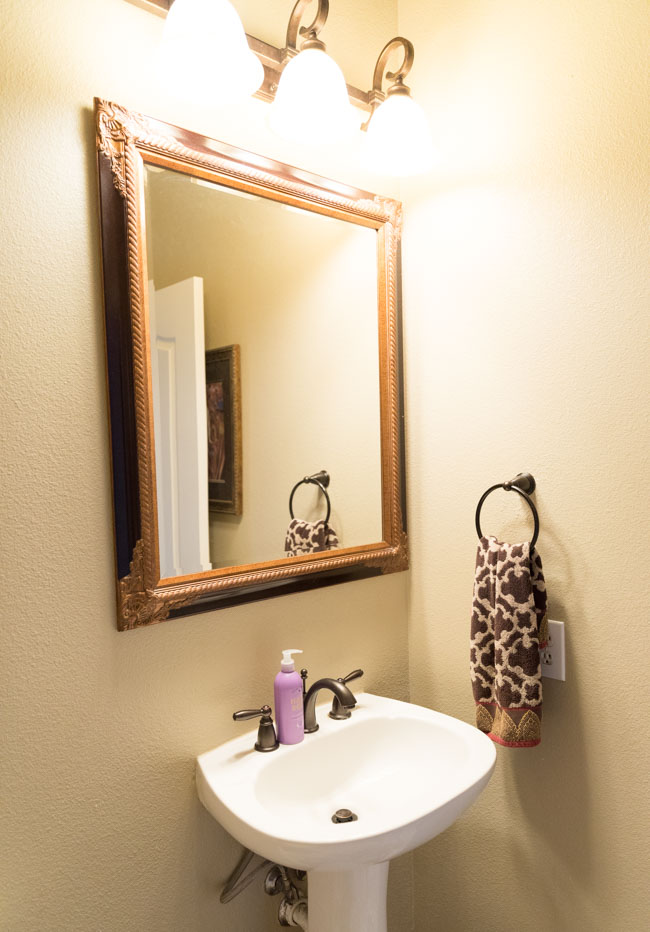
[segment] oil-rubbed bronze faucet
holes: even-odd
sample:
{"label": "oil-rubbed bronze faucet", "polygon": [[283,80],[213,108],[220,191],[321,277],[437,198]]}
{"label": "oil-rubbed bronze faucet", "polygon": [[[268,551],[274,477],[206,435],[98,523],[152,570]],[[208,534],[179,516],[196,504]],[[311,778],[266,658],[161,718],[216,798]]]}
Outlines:
{"label": "oil-rubbed bronze faucet", "polygon": [[[356,678],[362,675],[362,671],[359,670],[345,678],[336,679],[330,678],[323,678],[315,682],[304,695],[304,733],[312,733],[317,731],[319,727],[316,721],[315,708],[317,696],[321,689],[327,689],[333,693],[334,697],[333,710],[335,706],[340,711],[338,715],[331,717],[342,718],[350,717],[350,711],[356,704],[356,699],[346,684],[346,680]],[[306,671],[301,671],[301,676],[304,672],[303,683],[306,676]]]}
{"label": "oil-rubbed bronze faucet", "polygon": [[[343,720],[351,717],[351,708],[344,708],[340,702],[336,695],[333,698],[332,706],[330,712],[328,713],[329,717],[335,720]],[[338,678],[338,682],[345,684],[364,675],[362,669],[356,669],[346,676],[342,678]]]}

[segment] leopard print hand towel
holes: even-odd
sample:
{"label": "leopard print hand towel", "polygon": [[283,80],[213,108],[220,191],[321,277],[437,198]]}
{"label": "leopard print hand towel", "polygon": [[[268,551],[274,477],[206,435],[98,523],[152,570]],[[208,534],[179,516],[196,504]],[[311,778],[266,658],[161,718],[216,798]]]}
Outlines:
{"label": "leopard print hand towel", "polygon": [[510,544],[483,537],[478,544],[473,597],[470,662],[472,686],[476,709],[476,726],[499,744],[510,747],[534,747],[541,741],[542,691],[540,649],[547,645],[546,589],[540,556],[528,543]]}
{"label": "leopard print hand towel", "polygon": [[333,529],[323,520],[312,522],[296,519],[292,519],[288,527],[285,542],[285,553],[287,557],[336,549],[340,546],[337,536]]}

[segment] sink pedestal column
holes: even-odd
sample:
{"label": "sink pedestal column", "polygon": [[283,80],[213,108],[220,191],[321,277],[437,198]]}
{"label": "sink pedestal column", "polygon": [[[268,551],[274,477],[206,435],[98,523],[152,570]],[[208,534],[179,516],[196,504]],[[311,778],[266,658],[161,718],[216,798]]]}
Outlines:
{"label": "sink pedestal column", "polygon": [[387,932],[387,917],[386,908],[389,862],[334,872],[308,871],[308,902],[309,932]]}

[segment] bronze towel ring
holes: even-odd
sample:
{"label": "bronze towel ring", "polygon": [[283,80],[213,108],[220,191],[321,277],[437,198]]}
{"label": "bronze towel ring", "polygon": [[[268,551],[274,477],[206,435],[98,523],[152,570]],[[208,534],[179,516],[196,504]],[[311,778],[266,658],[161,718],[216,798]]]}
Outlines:
{"label": "bronze towel ring", "polygon": [[479,540],[483,537],[480,525],[480,513],[482,505],[489,494],[495,490],[501,488],[507,491],[515,491],[527,502],[532,512],[534,520],[534,532],[530,544],[531,550],[533,549],[537,540],[539,532],[539,517],[535,505],[529,495],[535,491],[536,483],[534,477],[529,473],[520,473],[512,480],[493,485],[481,496],[476,509],[475,524]]}
{"label": "bronze towel ring", "polygon": [[322,470],[317,473],[310,476],[306,476],[295,485],[291,492],[289,502],[289,509],[291,518],[294,519],[294,515],[292,505],[294,494],[299,486],[303,484],[314,484],[318,486],[325,497],[327,502],[327,513],[323,523],[328,524],[331,512],[331,504],[329,496],[326,489],[330,482],[330,476],[326,470]]}

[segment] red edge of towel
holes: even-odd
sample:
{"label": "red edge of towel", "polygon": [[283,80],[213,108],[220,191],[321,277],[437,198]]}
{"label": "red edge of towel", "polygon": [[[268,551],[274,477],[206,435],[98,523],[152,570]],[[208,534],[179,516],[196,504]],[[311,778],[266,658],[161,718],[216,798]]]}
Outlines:
{"label": "red edge of towel", "polygon": [[502,746],[512,748],[528,748],[537,746],[541,743],[541,739],[533,742],[519,742],[517,743],[507,742],[492,733],[487,733],[487,736],[496,743]]}

